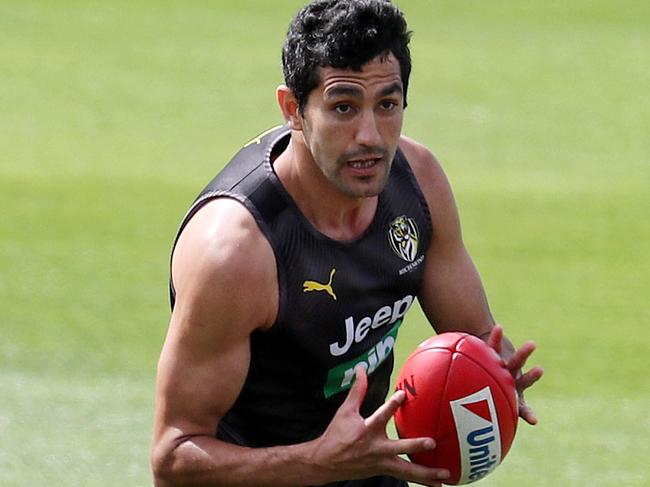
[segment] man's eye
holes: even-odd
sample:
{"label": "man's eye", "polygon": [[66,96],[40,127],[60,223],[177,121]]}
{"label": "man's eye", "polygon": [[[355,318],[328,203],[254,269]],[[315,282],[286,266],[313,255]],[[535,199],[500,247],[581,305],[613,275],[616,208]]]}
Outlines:
{"label": "man's eye", "polygon": [[350,113],[351,109],[351,106],[346,104],[340,104],[335,107],[335,111],[340,114],[346,114]]}
{"label": "man's eye", "polygon": [[393,101],[389,101],[387,100],[381,102],[381,108],[388,111],[393,110],[397,105],[398,104]]}

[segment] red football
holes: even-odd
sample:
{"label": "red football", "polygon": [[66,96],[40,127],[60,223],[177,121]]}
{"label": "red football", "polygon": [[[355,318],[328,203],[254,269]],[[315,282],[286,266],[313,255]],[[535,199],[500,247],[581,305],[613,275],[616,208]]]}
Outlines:
{"label": "red football", "polygon": [[430,452],[409,455],[412,461],[426,466],[449,469],[451,476],[445,483],[450,484],[467,484],[483,478],[497,467],[509,451],[515,436],[518,419],[517,395],[513,378],[496,352],[479,338],[464,333],[450,332],[435,336],[421,343],[406,361],[397,379],[397,388],[406,391],[406,399],[395,415],[395,423],[400,438],[433,437],[438,445]]}

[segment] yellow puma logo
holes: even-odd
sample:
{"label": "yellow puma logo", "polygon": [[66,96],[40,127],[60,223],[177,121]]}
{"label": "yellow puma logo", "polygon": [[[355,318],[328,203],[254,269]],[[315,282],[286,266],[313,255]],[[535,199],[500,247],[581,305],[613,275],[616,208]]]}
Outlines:
{"label": "yellow puma logo", "polygon": [[332,287],[332,279],[336,271],[335,267],[331,269],[329,280],[327,284],[323,284],[315,281],[308,280],[304,281],[303,286],[303,292],[318,291],[325,291],[335,300],[337,299]]}

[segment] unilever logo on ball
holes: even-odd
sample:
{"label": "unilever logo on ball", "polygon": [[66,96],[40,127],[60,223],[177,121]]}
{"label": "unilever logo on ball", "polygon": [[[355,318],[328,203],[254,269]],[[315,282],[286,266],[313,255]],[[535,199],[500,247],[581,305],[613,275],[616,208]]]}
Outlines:
{"label": "unilever logo on ball", "polygon": [[478,392],[454,401],[449,401],[452,411],[456,427],[460,449],[460,484],[473,482],[481,479],[495,469],[501,463],[501,446],[499,425],[495,407],[490,388],[486,387]]}

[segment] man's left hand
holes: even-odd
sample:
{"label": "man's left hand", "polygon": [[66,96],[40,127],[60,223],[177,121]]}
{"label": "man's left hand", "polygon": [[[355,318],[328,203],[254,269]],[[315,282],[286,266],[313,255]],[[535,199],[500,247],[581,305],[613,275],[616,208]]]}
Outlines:
{"label": "man's left hand", "polygon": [[491,331],[486,341],[489,346],[490,346],[502,356],[507,368],[514,377],[518,396],[519,416],[531,425],[537,424],[538,420],[532,408],[528,406],[524,398],[524,391],[537,382],[543,376],[543,370],[540,366],[536,366],[522,374],[522,369],[530,356],[536,349],[535,343],[531,341],[527,342],[519,348],[515,350],[510,342],[503,334],[503,329],[500,325],[496,325]]}

